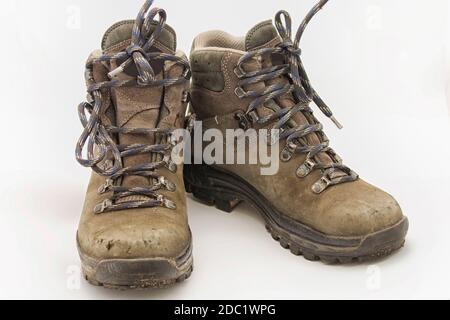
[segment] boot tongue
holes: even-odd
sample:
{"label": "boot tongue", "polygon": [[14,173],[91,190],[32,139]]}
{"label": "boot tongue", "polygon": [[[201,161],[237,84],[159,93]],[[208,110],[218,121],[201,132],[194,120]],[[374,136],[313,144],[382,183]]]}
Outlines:
{"label": "boot tongue", "polygon": [[[147,121],[145,126],[141,126],[141,128],[153,128],[157,127],[159,121],[163,89],[159,87],[148,87],[144,88],[117,88],[112,90],[112,97],[115,104],[117,125],[120,127],[128,126],[127,127],[135,126],[142,123],[136,121],[144,117],[146,112],[150,112],[154,114],[152,121]],[[135,22],[135,20],[125,20],[112,25],[105,33],[102,40],[102,49],[104,53],[113,54],[123,51],[131,44],[132,34]],[[150,49],[151,52],[161,52],[175,55],[177,44],[176,32],[169,25],[165,24],[163,30]],[[133,63],[119,75],[116,80],[125,80],[136,77],[138,74],[136,67]],[[160,79],[163,77],[165,65],[161,60],[155,60],[150,62],[156,77]],[[121,61],[112,62],[110,66],[110,72],[118,67],[125,60]],[[158,25],[155,21],[150,28],[150,35]]]}
{"label": "boot tongue", "polygon": [[[111,99],[115,108],[115,113],[116,125],[121,128],[142,128],[151,129],[159,127],[161,121],[167,114],[166,108],[164,104],[164,92],[162,87],[119,87],[111,89]],[[105,34],[102,41],[102,48],[105,53],[112,54],[120,52],[126,49],[131,43],[132,32],[134,25],[134,20],[128,20],[117,23],[110,28]],[[175,54],[176,48],[176,35],[172,28],[166,25],[150,51],[155,52],[162,52],[170,54]],[[142,144],[153,145],[160,142],[155,140],[155,136],[141,136],[137,135],[119,134],[119,144],[124,145]],[[123,162],[123,167],[131,167],[153,162],[157,160],[154,155],[146,154],[124,157]],[[148,186],[152,181],[145,177],[139,176],[124,176],[121,186],[130,188]],[[125,80],[137,77],[137,70],[133,63],[129,68],[125,69],[123,73],[119,74],[116,80]],[[159,61],[151,61],[151,65],[155,73],[156,79],[162,79],[164,75],[165,65]],[[133,196],[121,199],[118,203],[122,203],[132,201],[146,201],[148,198],[144,196]],[[115,62],[111,61],[110,70],[111,71],[118,67],[122,61]]]}
{"label": "boot tongue", "polygon": [[245,45],[246,51],[251,51],[262,47],[266,47],[270,46],[271,47],[275,46],[281,42],[281,39],[278,33],[271,20],[267,20],[262,22],[258,24],[249,31],[245,39]]}
{"label": "boot tongue", "polygon": [[[121,43],[127,40],[131,39],[133,29],[135,21],[133,20],[126,20],[117,23],[110,27],[105,34],[102,41],[102,47],[103,51],[108,50]],[[168,52],[174,54],[177,48],[177,44],[175,31],[168,25],[165,25],[164,29],[159,37],[156,41],[156,44],[162,45]],[[152,31],[156,26],[156,22],[151,29]]]}

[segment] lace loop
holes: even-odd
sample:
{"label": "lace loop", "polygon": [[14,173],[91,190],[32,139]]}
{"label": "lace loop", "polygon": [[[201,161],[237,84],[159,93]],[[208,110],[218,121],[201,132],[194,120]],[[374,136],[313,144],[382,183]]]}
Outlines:
{"label": "lace loop", "polygon": [[[155,75],[149,61],[146,57],[146,52],[148,52],[153,45],[156,39],[158,39],[164,29],[167,16],[166,12],[162,9],[156,8],[149,10],[153,2],[154,1],[146,1],[146,2],[139,13],[134,25],[132,33],[131,45],[125,51],[129,58],[117,68],[109,73],[111,80],[121,73],[133,62],[138,71],[137,84],[143,86],[150,85],[155,79]],[[151,28],[156,16],[159,16],[159,20],[154,31],[151,33]]]}

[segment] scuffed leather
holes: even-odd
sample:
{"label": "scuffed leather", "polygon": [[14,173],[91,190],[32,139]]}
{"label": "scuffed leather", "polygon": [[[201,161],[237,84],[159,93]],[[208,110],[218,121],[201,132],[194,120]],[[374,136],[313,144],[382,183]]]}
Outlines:
{"label": "scuffed leather", "polygon": [[[255,188],[281,213],[327,235],[349,237],[367,235],[390,227],[400,222],[403,218],[402,210],[397,202],[392,196],[360,179],[352,183],[343,184],[331,187],[321,194],[316,194],[312,191],[312,187],[321,177],[320,172],[314,171],[305,178],[299,178],[296,174],[297,169],[306,159],[306,155],[295,155],[290,162],[280,162],[280,169],[277,175],[271,176],[261,176],[261,165],[216,165],[221,169],[237,175],[245,180]],[[226,83],[222,92],[213,92],[199,86],[192,87],[192,103],[199,120],[203,120],[204,129],[215,128],[221,130],[224,134],[226,129],[238,129],[238,123],[232,116],[239,110],[246,111],[252,98],[239,99],[234,91],[238,83],[238,79],[234,72],[238,60],[244,54],[233,50],[212,48],[201,51],[210,50],[210,54],[223,55],[221,70]],[[190,58],[199,58],[194,51]],[[285,146],[285,141],[281,141],[281,146]],[[257,67],[257,61],[255,65],[250,67]],[[204,64],[203,69],[208,66]],[[194,72],[194,82],[196,76]]]}
{"label": "scuffed leather", "polygon": [[80,248],[85,255],[95,259],[129,259],[162,258],[175,259],[184,253],[189,247],[191,239],[186,210],[186,194],[183,186],[182,167],[180,166],[177,174],[169,177],[178,186],[176,193],[161,192],[177,202],[177,210],[172,210],[160,207],[112,212],[98,215],[94,214],[94,207],[106,199],[108,195],[99,195],[97,191],[106,180],[93,172],[88,189],[78,232],[78,240]]}
{"label": "scuffed leather", "polygon": [[[176,174],[164,168],[157,171],[162,175],[166,177],[176,185],[176,191],[172,192],[162,189],[158,193],[165,196],[175,202],[178,207],[174,210],[160,207],[119,211],[104,213],[98,215],[94,213],[95,206],[107,199],[111,194],[99,194],[98,189],[106,183],[106,178],[93,173],[88,188],[77,236],[78,244],[81,252],[91,258],[100,260],[115,259],[131,259],[164,258],[174,260],[186,253],[191,245],[191,234],[188,222],[186,204],[186,195],[183,179],[183,166],[179,165]],[[112,94],[104,93],[107,101],[113,106],[104,122],[115,123],[120,126],[151,128],[157,126],[164,128],[183,128],[187,103],[182,101],[185,92],[189,90],[189,82],[165,88],[164,96],[162,88],[122,88],[113,90]],[[144,137],[129,136],[124,135],[118,138],[122,144],[141,143],[153,144],[154,140]],[[149,155],[128,157],[125,162],[125,166],[152,161]],[[148,179],[140,177],[130,177],[124,181],[124,185],[131,187],[149,183]],[[166,63],[163,72],[167,75],[178,75],[182,73],[182,68],[171,63]],[[95,67],[95,76],[97,81],[106,79],[107,68],[100,64]],[[116,46],[113,50],[121,50],[128,45],[129,40]],[[165,112],[164,118],[160,118],[160,111],[164,105]],[[90,57],[98,56],[98,52]],[[179,51],[178,55],[185,55]]]}

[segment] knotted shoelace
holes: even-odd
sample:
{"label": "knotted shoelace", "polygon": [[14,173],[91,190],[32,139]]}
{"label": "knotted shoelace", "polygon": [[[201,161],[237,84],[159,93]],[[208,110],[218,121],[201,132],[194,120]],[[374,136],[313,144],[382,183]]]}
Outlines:
{"label": "knotted shoelace", "polygon": [[[310,103],[314,102],[323,113],[335,123],[340,130],[342,126],[335,118],[331,110],[312,87],[302,62],[301,57],[300,41],[307,26],[312,19],[329,0],[322,0],[310,11],[298,29],[295,39],[292,41],[292,20],[289,14],[285,11],[278,12],[275,18],[276,27],[282,40],[281,44],[274,48],[265,48],[253,51],[242,56],[235,71],[240,80],[236,93],[240,98],[249,97],[255,98],[250,104],[246,115],[250,120],[260,125],[266,125],[276,121],[274,128],[280,130],[279,140],[286,139],[287,144],[281,155],[282,161],[290,161],[294,154],[308,154],[305,163],[298,168],[297,175],[302,178],[306,177],[314,170],[322,170],[324,176],[312,187],[315,193],[321,193],[331,186],[357,180],[358,175],[342,163],[342,159],[330,147],[329,141],[323,131],[323,126],[313,114]],[[245,63],[255,58],[274,55],[280,54],[286,57],[286,63],[261,70],[251,72],[247,72],[242,68]],[[281,108],[277,104],[273,114],[260,118],[256,113],[257,109],[264,106],[267,102],[275,100],[287,94],[292,94],[298,103],[290,108]],[[248,91],[244,90],[246,86],[272,80],[280,77],[288,77],[291,81],[287,84],[275,84],[266,86],[264,90]],[[289,125],[297,113],[303,113],[311,123],[294,127]],[[315,133],[320,137],[322,142],[317,145],[307,144],[306,137]],[[320,153],[327,153],[334,163],[328,164],[321,163],[317,157]],[[271,139],[271,144],[277,142]],[[342,174],[333,175],[338,172]]]}
{"label": "knotted shoelace", "polygon": [[[103,100],[102,92],[118,87],[168,87],[189,81],[191,74],[189,63],[187,60],[174,55],[150,51],[163,30],[167,16],[164,10],[157,8],[150,9],[154,0],[147,0],[137,16],[132,33],[131,44],[125,51],[112,55],[106,54],[87,63],[85,76],[88,84],[88,95],[90,101],[81,103],[78,108],[79,116],[84,129],[76,148],[76,158],[81,165],[90,168],[99,175],[108,177],[106,184],[99,189],[100,194],[112,192],[111,198],[96,206],[94,211],[98,214],[113,211],[162,206],[172,209],[176,209],[176,203],[158,194],[158,190],[164,188],[170,191],[175,191],[175,185],[155,171],[166,166],[171,172],[176,172],[177,166],[171,161],[171,151],[176,142],[172,138],[172,130],[168,129],[122,128],[105,124],[104,120],[107,107]],[[156,79],[150,61],[172,62],[183,67],[183,74],[178,78],[170,78]],[[140,144],[126,145],[117,145],[113,139],[119,135],[152,135],[167,143],[151,145]],[[110,81],[96,83],[93,74],[93,68],[96,63],[110,62],[112,61],[124,61],[118,68],[109,73]],[[157,182],[148,187],[125,188],[119,185],[124,176],[138,176],[145,177]],[[143,154],[157,155],[157,159],[163,160],[152,163],[147,163],[131,167],[123,168],[123,158]],[[139,73],[135,79],[119,80],[113,79],[133,63]],[[145,196],[148,200],[118,203],[120,199],[135,196]],[[82,154],[86,150],[86,159]]]}

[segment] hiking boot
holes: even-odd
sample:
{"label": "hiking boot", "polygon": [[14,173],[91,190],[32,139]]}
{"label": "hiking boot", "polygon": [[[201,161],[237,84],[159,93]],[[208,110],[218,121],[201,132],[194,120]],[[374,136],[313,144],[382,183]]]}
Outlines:
{"label": "hiking boot", "polygon": [[84,166],[92,168],[93,172],[88,189],[77,237],[84,275],[91,284],[114,288],[131,288],[164,287],[186,279],[192,273],[192,240],[186,212],[186,196],[183,180],[183,166],[172,162],[171,152],[175,143],[173,130],[184,127],[190,76],[190,69],[187,57],[181,52],[176,52],[176,35],[173,29],[165,24],[167,14],[161,9],[150,9],[152,1],[146,1],[136,20],[122,21],[112,26],[106,33],[102,42],[102,50],[92,53],[87,62],[86,78],[88,90],[88,102],[80,104],[79,113],[84,130],[77,146],[77,159]]}
{"label": "hiking boot", "polygon": [[[327,263],[347,263],[388,255],[403,246],[408,227],[408,221],[394,198],[364,181],[352,170],[343,164],[342,160],[331,148],[322,126],[313,114],[312,102],[341,129],[341,125],[331,111],[311,86],[301,60],[299,44],[304,31],[308,23],[327,1],[320,1],[310,12],[300,27],[294,39],[291,39],[291,18],[287,12],[281,11],[275,16],[275,25],[269,20],[256,25],[244,38],[234,37],[222,31],[213,31],[200,34],[194,41],[190,59],[193,75],[191,90],[192,107],[204,130],[217,129],[226,137],[226,129],[280,129],[279,138],[269,140],[269,155],[272,150],[279,150],[279,171],[274,175],[261,175],[261,160],[256,164],[207,164],[185,165],[185,181],[187,188],[197,199],[228,212],[244,201],[256,208],[265,220],[269,232],[285,248],[310,260],[321,260]],[[279,149],[273,149],[278,141]],[[250,149],[247,143],[246,152]]]}

